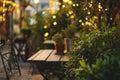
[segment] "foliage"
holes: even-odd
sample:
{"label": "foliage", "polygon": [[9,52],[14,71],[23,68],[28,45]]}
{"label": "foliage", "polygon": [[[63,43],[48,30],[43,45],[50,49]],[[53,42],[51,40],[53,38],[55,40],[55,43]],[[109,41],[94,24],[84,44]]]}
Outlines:
{"label": "foliage", "polygon": [[66,28],[62,30],[65,36],[65,37],[70,38],[74,37],[75,33],[76,33],[78,28],[76,28],[78,27],[73,24],[72,24],[70,25]]}
{"label": "foliage", "polygon": [[60,44],[63,44],[64,43],[63,39],[63,35],[61,33],[57,33],[52,36],[52,41],[53,39],[56,43]]}
{"label": "foliage", "polygon": [[[68,26],[68,18],[66,12],[67,14],[67,9],[66,8],[62,8],[54,14],[51,14],[46,17],[45,18],[45,24],[47,27],[47,32],[49,32],[49,37],[51,38],[55,33],[60,32]],[[56,18],[53,18],[53,16],[56,16]],[[54,25],[54,21],[56,24],[57,25]]]}
{"label": "foliage", "polygon": [[19,19],[15,18],[14,21],[15,24],[19,24]]}
{"label": "foliage", "polygon": [[[33,30],[34,37],[36,38],[36,43],[37,47],[38,47],[42,48],[42,44],[44,40],[44,35],[45,31],[44,26],[44,16],[43,18],[42,12],[38,12],[35,16],[35,21],[36,21],[32,30]],[[40,46],[40,44],[41,44],[41,45]]]}
{"label": "foliage", "polygon": [[68,55],[70,60],[67,64],[68,67],[72,67],[73,68],[71,72],[76,80],[115,80],[120,79],[119,75],[120,75],[120,56],[120,37],[119,31],[114,27],[110,28],[105,28],[105,27],[100,30],[96,29],[87,34],[83,34],[81,37],[76,39],[74,43],[73,47],[69,53],[68,51]]}
{"label": "foliage", "polygon": [[[86,21],[92,23],[92,28],[94,24],[95,27],[95,23],[100,29],[102,23],[103,23],[104,20],[104,24],[105,24],[110,27],[113,27],[111,26],[115,25],[115,20],[117,13],[118,15],[120,10],[120,6],[119,3],[120,5],[120,0],[72,0],[73,4],[75,4],[78,6],[71,6],[73,11],[74,11],[75,14],[77,19],[80,20],[82,20],[81,23],[85,23],[86,25]],[[94,19],[95,18],[97,19]]]}

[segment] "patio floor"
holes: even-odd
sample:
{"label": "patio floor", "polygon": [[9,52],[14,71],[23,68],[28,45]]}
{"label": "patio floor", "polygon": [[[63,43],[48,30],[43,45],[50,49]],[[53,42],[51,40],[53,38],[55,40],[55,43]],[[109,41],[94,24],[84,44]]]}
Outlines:
{"label": "patio floor", "polygon": [[[20,62],[21,74],[21,76],[17,75],[19,74],[12,75],[14,76],[11,76],[10,80],[44,80],[42,76],[40,75],[36,69],[35,68],[33,73],[31,67],[30,69],[30,65],[31,64],[27,63]],[[6,80],[6,76],[3,68],[2,66],[0,69],[0,80]],[[60,80],[56,77],[51,77],[51,79],[49,80]]]}

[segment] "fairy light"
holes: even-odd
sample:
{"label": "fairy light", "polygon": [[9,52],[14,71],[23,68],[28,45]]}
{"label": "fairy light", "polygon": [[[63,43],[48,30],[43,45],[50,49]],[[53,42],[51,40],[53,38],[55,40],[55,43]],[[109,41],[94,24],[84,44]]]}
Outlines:
{"label": "fairy light", "polygon": [[72,19],[76,16],[73,15],[71,15],[70,18]]}
{"label": "fairy light", "polygon": [[64,8],[67,6],[63,5],[61,6]]}
{"label": "fairy light", "polygon": [[5,0],[3,2],[3,13],[2,20],[5,21]]}
{"label": "fairy light", "polygon": [[98,4],[98,10],[101,11],[102,7],[100,1]]}
{"label": "fairy light", "polygon": [[92,4],[89,4],[90,9],[92,6]]}
{"label": "fairy light", "polygon": [[106,11],[108,11],[107,7],[105,10]]}
{"label": "fairy light", "polygon": [[58,1],[56,1],[56,4],[60,6],[62,4]]}
{"label": "fairy light", "polygon": [[77,5],[73,4],[73,8],[74,7]]}
{"label": "fairy light", "polygon": [[57,26],[57,22],[53,22],[54,27],[56,24]]}
{"label": "fairy light", "polygon": [[92,4],[93,2],[94,1],[89,2]]}
{"label": "fairy light", "polygon": [[42,14],[45,14],[47,12],[43,11]]}
{"label": "fairy light", "polygon": [[54,6],[53,8],[52,6],[51,10],[55,10]]}
{"label": "fairy light", "polygon": [[49,34],[47,31],[44,35],[44,37],[47,37]]}
{"label": "fairy light", "polygon": [[56,15],[53,15],[52,18],[55,19],[56,19]]}
{"label": "fairy light", "polygon": [[73,12],[74,11],[72,11],[67,12],[69,13],[70,16]]}
{"label": "fairy light", "polygon": [[89,10],[88,12],[89,16],[91,14]]}
{"label": "fairy light", "polygon": [[84,26],[84,23],[81,23],[82,26]]}
{"label": "fairy light", "polygon": [[68,2],[70,0],[63,0],[63,2]]}
{"label": "fairy light", "polygon": [[112,20],[112,18],[109,19]]}
{"label": "fairy light", "polygon": [[68,1],[68,5],[69,3],[70,5],[74,3],[72,1]]}
{"label": "fairy light", "polygon": [[82,21],[83,20],[79,20],[80,24]]}
{"label": "fairy light", "polygon": [[79,6],[79,4],[76,4],[76,6]]}
{"label": "fairy light", "polygon": [[44,29],[47,29],[47,27],[48,26],[44,25]]}
{"label": "fairy light", "polygon": [[88,20],[87,16],[85,19],[86,20]]}

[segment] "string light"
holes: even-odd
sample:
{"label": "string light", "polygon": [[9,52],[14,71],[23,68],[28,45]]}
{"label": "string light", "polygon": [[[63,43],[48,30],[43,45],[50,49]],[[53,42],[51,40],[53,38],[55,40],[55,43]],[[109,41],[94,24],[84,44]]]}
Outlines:
{"label": "string light", "polygon": [[73,12],[74,11],[72,11],[67,12],[69,13],[70,16]]}
{"label": "string light", "polygon": [[79,4],[76,4],[76,6],[79,6]]}
{"label": "string light", "polygon": [[53,15],[52,18],[55,19],[56,17],[56,15]]}
{"label": "string light", "polygon": [[88,12],[89,16],[91,14],[89,10]]}
{"label": "string light", "polygon": [[53,22],[54,27],[56,24],[57,26],[57,22]]}
{"label": "string light", "polygon": [[44,25],[44,29],[48,28],[46,27],[48,26]]}
{"label": "string light", "polygon": [[93,3],[93,1],[89,2],[92,3]]}
{"label": "string light", "polygon": [[63,5],[61,6],[64,8],[67,6]]}
{"label": "string light", "polygon": [[83,20],[79,20],[80,24],[82,21]]}
{"label": "string light", "polygon": [[47,12],[43,11],[42,14],[45,14]]}
{"label": "string light", "polygon": [[3,2],[3,13],[2,20],[5,21],[5,0]]}
{"label": "string light", "polygon": [[105,10],[106,11],[108,11],[107,7]]}
{"label": "string light", "polygon": [[92,6],[92,4],[89,4],[90,9]]}
{"label": "string light", "polygon": [[109,19],[112,20],[112,18]]}
{"label": "string light", "polygon": [[70,18],[72,19],[76,16],[73,15],[71,15]]}
{"label": "string light", "polygon": [[73,4],[73,8],[74,7],[77,5]]}
{"label": "string light", "polygon": [[98,4],[98,10],[101,11],[102,7],[100,1]]}
{"label": "string light", "polygon": [[87,16],[85,19],[86,20],[88,20]]}
{"label": "string light", "polygon": [[68,1],[68,5],[69,3],[70,5],[74,3],[72,1]]}
{"label": "string light", "polygon": [[70,0],[63,0],[63,2],[68,2]]}
{"label": "string light", "polygon": [[84,26],[84,23],[81,23],[82,26]]}
{"label": "string light", "polygon": [[47,31],[44,35],[44,37],[47,37],[49,34]]}

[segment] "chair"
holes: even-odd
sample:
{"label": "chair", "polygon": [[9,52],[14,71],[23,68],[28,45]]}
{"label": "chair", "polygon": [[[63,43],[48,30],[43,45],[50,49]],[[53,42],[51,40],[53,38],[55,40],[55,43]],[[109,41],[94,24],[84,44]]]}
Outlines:
{"label": "chair", "polygon": [[0,53],[3,65],[5,73],[6,73],[6,76],[7,80],[10,80],[10,78],[13,74],[14,76],[14,72],[16,74],[15,72],[17,71],[19,74],[20,76],[21,74],[20,68],[18,62],[16,58],[16,54],[15,56],[14,51],[11,51],[11,46],[9,45],[5,45],[7,44],[3,45],[0,49]]}
{"label": "chair", "polygon": [[47,40],[43,42],[44,49],[55,49],[55,41],[51,40]]}
{"label": "chair", "polygon": [[13,48],[15,52],[15,53],[17,56],[18,60],[20,60],[20,58],[24,61],[28,58],[28,54],[26,54],[30,52],[28,52],[27,43],[26,39],[20,38],[18,38],[14,40],[13,44]]}

